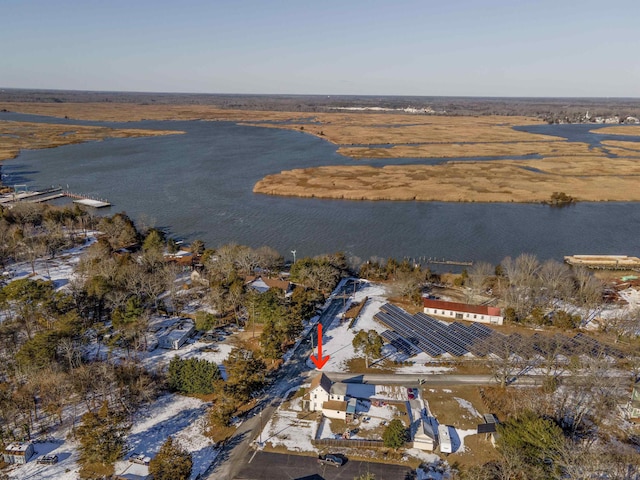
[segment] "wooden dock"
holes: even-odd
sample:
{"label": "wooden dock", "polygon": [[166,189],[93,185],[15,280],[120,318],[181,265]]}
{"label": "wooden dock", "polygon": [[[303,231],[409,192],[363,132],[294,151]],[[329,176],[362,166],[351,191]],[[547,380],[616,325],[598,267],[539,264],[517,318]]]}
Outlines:
{"label": "wooden dock", "polygon": [[429,257],[425,263],[428,264],[450,265],[453,266],[473,266],[473,261],[465,261],[447,260],[443,258],[441,259],[433,258]]}
{"label": "wooden dock", "polygon": [[75,193],[68,191],[64,191],[64,195],[72,199],[74,203],[94,208],[103,208],[111,206],[110,202],[104,199],[99,198],[87,195]]}
{"label": "wooden dock", "polygon": [[59,198],[66,197],[71,198],[74,203],[94,208],[102,208],[111,206],[110,202],[104,199],[98,198],[88,195],[80,194],[68,191],[63,191],[62,187],[53,187],[48,189],[30,192],[26,191],[19,193],[14,192],[0,197],[0,205],[10,206],[20,202],[31,203],[42,203]]}

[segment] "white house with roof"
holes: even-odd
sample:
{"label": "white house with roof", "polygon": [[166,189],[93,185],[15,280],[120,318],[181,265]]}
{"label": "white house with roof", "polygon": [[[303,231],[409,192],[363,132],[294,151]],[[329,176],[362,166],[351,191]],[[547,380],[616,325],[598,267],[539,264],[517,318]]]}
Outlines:
{"label": "white house with roof", "polygon": [[347,385],[339,382],[334,383],[323,373],[322,373],[313,378],[308,393],[304,396],[303,400],[307,410],[312,411],[320,411],[326,417],[346,420],[348,407]]}
{"label": "white house with roof", "polygon": [[496,307],[481,305],[472,305],[463,303],[423,298],[424,313],[430,315],[442,317],[448,320],[467,320],[465,321],[502,325],[504,321],[500,308]]}
{"label": "white house with roof", "polygon": [[33,444],[29,442],[13,442],[6,446],[2,456],[5,463],[12,464],[25,464],[33,455],[35,453]]}

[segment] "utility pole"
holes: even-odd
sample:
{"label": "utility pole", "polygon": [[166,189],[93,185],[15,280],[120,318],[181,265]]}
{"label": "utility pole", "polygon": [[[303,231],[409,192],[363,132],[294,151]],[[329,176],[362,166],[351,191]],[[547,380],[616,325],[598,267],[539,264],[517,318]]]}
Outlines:
{"label": "utility pole", "polygon": [[296,261],[296,254],[297,250],[291,250],[291,252],[293,256],[293,263],[297,262]]}

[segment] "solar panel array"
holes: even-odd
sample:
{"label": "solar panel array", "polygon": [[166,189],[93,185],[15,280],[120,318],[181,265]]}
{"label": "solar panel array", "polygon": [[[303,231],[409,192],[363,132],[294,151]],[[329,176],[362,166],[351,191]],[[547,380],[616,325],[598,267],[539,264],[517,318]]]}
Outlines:
{"label": "solar panel array", "polygon": [[581,333],[572,338],[558,334],[552,337],[536,333],[530,337],[524,337],[518,333],[504,335],[483,324],[475,323],[467,325],[458,322],[448,323],[442,322],[423,313],[412,315],[392,304],[384,304],[374,318],[390,329],[381,334],[385,340],[399,351],[409,356],[423,352],[435,358],[446,353],[456,356],[462,356],[470,353],[481,358],[490,354],[499,356],[516,355],[528,358],[536,356],[562,355],[566,356],[579,355],[599,356],[604,355],[619,358],[624,356],[621,352]]}

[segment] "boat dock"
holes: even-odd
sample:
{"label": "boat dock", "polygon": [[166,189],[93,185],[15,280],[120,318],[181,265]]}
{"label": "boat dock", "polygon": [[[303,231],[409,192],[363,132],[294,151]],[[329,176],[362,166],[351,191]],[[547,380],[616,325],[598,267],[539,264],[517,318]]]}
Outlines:
{"label": "boat dock", "polygon": [[455,266],[473,266],[473,261],[465,261],[447,260],[443,258],[441,259],[433,258],[429,257],[425,263],[428,264],[450,265]]}
{"label": "boat dock", "polygon": [[69,191],[65,191],[60,187],[52,187],[47,189],[35,191],[30,191],[14,192],[0,196],[0,205],[9,206],[22,202],[27,203],[41,203],[60,198],[67,197],[72,199],[74,203],[94,208],[102,208],[111,206],[111,203],[106,200],[87,195],[74,193]]}
{"label": "boat dock", "polygon": [[78,194],[67,191],[65,191],[64,195],[72,199],[74,203],[94,208],[103,208],[111,206],[111,203],[106,200],[86,195]]}
{"label": "boat dock", "polygon": [[564,262],[572,266],[580,266],[592,269],[621,270],[634,270],[640,268],[640,258],[623,255],[574,255],[572,256],[564,256]]}

